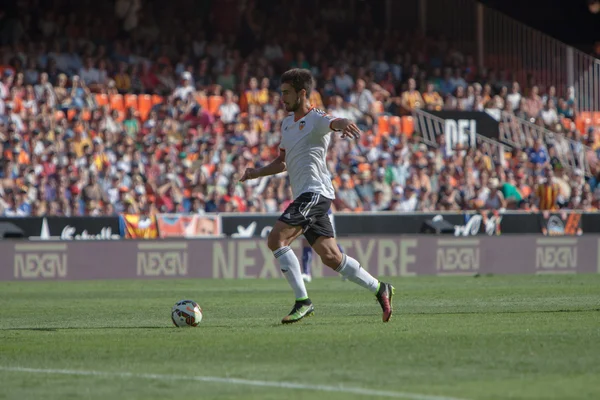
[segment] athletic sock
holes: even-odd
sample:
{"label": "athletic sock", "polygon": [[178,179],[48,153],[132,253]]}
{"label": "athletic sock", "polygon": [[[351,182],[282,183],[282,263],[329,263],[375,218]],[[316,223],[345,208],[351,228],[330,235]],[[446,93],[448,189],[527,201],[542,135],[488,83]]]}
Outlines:
{"label": "athletic sock", "polygon": [[308,298],[307,291],[301,275],[300,264],[295,254],[289,246],[280,248],[273,252],[274,256],[278,260],[280,268],[294,292],[295,297],[297,301],[307,300]]}
{"label": "athletic sock", "polygon": [[311,269],[313,250],[310,246],[307,246],[303,248],[302,261],[302,269],[303,273],[307,275],[311,275]]}
{"label": "athletic sock", "polygon": [[338,272],[349,280],[371,291],[371,292],[376,293],[379,287],[379,281],[368,272],[362,268],[358,261],[343,253],[342,261],[336,270]]}

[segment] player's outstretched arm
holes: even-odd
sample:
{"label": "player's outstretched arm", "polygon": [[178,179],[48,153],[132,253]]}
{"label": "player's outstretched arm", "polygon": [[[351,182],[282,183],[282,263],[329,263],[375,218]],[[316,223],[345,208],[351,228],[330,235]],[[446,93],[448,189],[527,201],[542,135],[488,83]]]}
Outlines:
{"label": "player's outstretched arm", "polygon": [[359,138],[362,133],[356,124],[349,120],[344,118],[337,118],[331,122],[330,127],[332,129],[335,131],[342,131],[342,138],[348,137],[356,139]]}
{"label": "player's outstretched arm", "polygon": [[280,153],[278,157],[271,163],[264,167],[260,168],[249,168],[245,170],[244,174],[240,180],[240,183],[250,179],[255,179],[260,177],[274,175],[286,171],[285,155],[285,151],[282,149],[280,149]]}

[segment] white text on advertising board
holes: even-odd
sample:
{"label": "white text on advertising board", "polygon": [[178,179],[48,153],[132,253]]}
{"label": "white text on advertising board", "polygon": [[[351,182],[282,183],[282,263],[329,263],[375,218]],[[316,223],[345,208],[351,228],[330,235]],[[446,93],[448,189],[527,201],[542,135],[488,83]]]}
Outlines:
{"label": "white text on advertising board", "polygon": [[[212,278],[238,279],[249,278],[276,278],[281,277],[281,272],[265,240],[232,240],[228,241],[214,241],[212,248]],[[409,269],[417,263],[415,250],[418,246],[418,240],[405,238],[399,239],[372,239],[366,240],[341,238],[338,243],[343,246],[346,252],[357,260],[364,269],[380,276],[411,276],[416,274]],[[329,267],[323,267],[318,259],[313,261],[313,276],[318,277],[329,274]],[[294,251],[300,250],[300,242],[295,241],[290,245]]]}
{"label": "white text on advertising board", "polygon": [[67,248],[66,244],[15,244],[14,267],[14,278],[34,279],[39,278],[47,279],[56,278],[66,278],[67,274],[67,256],[66,252]]}
{"label": "white text on advertising board", "polygon": [[577,238],[545,238],[543,239],[537,239],[536,256],[536,271],[544,273],[552,273],[569,272],[574,271],[577,267]]}
{"label": "white text on advertising board", "polygon": [[480,266],[480,252],[478,239],[439,239],[436,255],[436,267],[439,274],[465,274],[478,273]]}
{"label": "white text on advertising board", "polygon": [[188,264],[187,243],[178,242],[164,243],[153,242],[153,243],[138,243],[137,266],[137,276],[144,276],[153,277],[164,276],[186,276],[188,272]]}

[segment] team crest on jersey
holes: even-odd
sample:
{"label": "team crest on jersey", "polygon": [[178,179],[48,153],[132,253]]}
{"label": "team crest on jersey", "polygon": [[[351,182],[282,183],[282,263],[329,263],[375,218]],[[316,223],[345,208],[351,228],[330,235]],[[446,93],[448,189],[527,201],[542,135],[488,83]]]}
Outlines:
{"label": "team crest on jersey", "polygon": [[300,120],[299,129],[302,130],[303,130],[306,124],[306,123],[303,119],[301,122]]}

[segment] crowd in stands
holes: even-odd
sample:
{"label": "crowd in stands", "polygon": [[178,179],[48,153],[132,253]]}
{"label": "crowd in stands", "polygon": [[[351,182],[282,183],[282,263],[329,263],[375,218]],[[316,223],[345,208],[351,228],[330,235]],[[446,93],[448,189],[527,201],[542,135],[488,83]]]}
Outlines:
{"label": "crowd in stands", "polygon": [[[286,115],[278,94],[278,76],[290,67],[311,69],[317,83],[311,95],[311,105],[356,122],[365,133],[357,142],[335,136],[328,154],[328,166],[337,192],[336,211],[415,211],[487,209],[597,210],[600,206],[599,172],[600,134],[593,114],[581,119],[572,89],[537,87],[533,78],[522,88],[508,71],[478,69],[472,55],[462,53],[444,38],[383,32],[375,28],[368,7],[357,14],[362,27],[340,42],[335,29],[352,17],[326,10],[306,18],[301,5],[284,12],[281,8],[265,9],[251,1],[239,11],[240,31],[201,29],[206,20],[186,12],[191,2],[182,0],[175,18],[157,18],[166,9],[155,2],[117,1],[117,10],[102,8],[104,15],[84,11],[89,2],[69,13],[42,10],[10,18],[0,11],[0,216],[59,215],[112,215],[118,213],[193,212],[281,212],[293,199],[285,174],[239,184],[244,168],[264,165],[277,156],[281,122]],[[423,144],[410,115],[415,108],[441,110],[504,111],[565,135],[585,147],[592,175],[561,165],[553,148],[531,138],[527,148],[513,150],[502,164],[480,147],[448,152],[441,136],[437,148]],[[212,17],[226,19],[229,15],[216,9]],[[283,12],[282,18],[270,19],[269,13]],[[41,5],[37,0],[21,3]]]}

